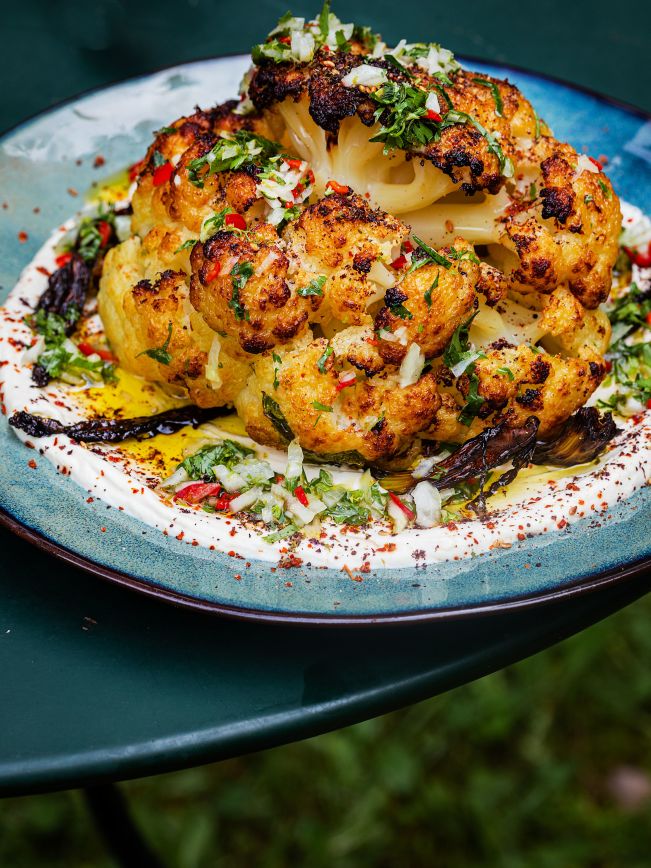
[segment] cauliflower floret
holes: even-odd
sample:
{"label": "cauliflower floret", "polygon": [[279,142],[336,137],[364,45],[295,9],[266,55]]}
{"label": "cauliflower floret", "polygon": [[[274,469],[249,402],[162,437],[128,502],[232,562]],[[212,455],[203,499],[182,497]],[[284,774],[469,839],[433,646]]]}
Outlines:
{"label": "cauliflower floret", "polygon": [[424,257],[415,261],[428,263],[405,275],[397,284],[386,291],[383,308],[376,314],[375,325],[379,339],[379,352],[383,359],[398,364],[403,360],[409,344],[417,342],[426,358],[430,359],[442,353],[459,325],[466,321],[477,303],[476,287],[480,279],[480,265],[472,247],[461,238],[457,238],[453,247],[442,248],[437,252],[443,261],[449,264],[447,268]]}
{"label": "cauliflower floret", "polygon": [[[509,424],[515,427],[523,424],[533,414],[541,421],[538,433],[541,440],[551,436],[568,417],[585,403],[606,375],[606,364],[602,362],[548,355],[528,345],[514,346],[500,340],[486,349],[482,357],[475,362],[472,374],[464,372],[456,380],[445,367],[438,370],[439,387],[448,396],[428,434],[438,440],[462,442],[505,417]],[[458,417],[471,389],[471,378],[476,378],[475,389],[481,400],[476,416],[470,425],[463,425]],[[454,399],[455,407],[449,397]]]}
{"label": "cauliflower floret", "polygon": [[322,302],[314,307],[314,315],[310,318],[325,325],[331,320],[343,325],[359,325],[373,321],[368,308],[383,297],[385,287],[393,280],[391,270],[381,263],[393,260],[408,234],[408,228],[397,219],[378,209],[372,209],[364,198],[356,195],[343,195],[336,193],[322,199],[305,209],[298,219],[288,225],[283,234],[294,280],[299,285],[306,286],[313,280],[322,276],[327,278],[320,291]]}
{"label": "cauliflower floret", "polygon": [[[281,446],[295,435],[304,448],[325,457],[337,456],[342,460],[372,462],[388,460],[410,448],[417,433],[428,428],[440,403],[435,377],[429,372],[410,385],[400,387],[397,369],[386,367],[373,378],[359,377],[346,365],[347,359],[339,355],[325,338],[319,338],[297,348],[264,355],[256,359],[247,385],[236,401],[236,407],[250,435],[259,442]],[[347,380],[353,383],[342,386]]]}
{"label": "cauliflower floret", "polygon": [[190,294],[191,303],[213,330],[235,336],[244,353],[260,353],[280,343],[291,341],[306,329],[309,312],[320,301],[319,297],[303,297],[291,288],[288,279],[289,260],[282,248],[277,232],[271,225],[263,224],[253,233],[242,234],[235,232],[219,231],[203,244],[196,244],[191,255],[192,272]]}
{"label": "cauliflower floret", "polygon": [[[107,253],[97,302],[107,338],[122,367],[145,378],[172,387],[176,395],[183,394],[200,406],[217,406],[232,402],[246,380],[249,366],[228,355],[228,341],[222,347],[220,338],[206,326],[189,304],[187,280],[185,272],[159,267],[156,279],[148,277],[157,269],[152,268],[151,251],[144,253],[145,245],[135,236]],[[228,370],[228,377],[221,377],[220,367]]]}

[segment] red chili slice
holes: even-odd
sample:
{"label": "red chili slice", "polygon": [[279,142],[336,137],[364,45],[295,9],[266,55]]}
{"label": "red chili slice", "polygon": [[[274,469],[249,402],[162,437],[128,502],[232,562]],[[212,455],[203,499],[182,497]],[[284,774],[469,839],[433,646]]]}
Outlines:
{"label": "red chili slice", "polygon": [[651,312],[649,312],[646,316],[646,323],[649,325],[651,325]]}
{"label": "red chili slice", "polygon": [[173,172],[174,168],[170,162],[167,162],[157,167],[154,171],[152,179],[154,186],[160,186],[168,182]]}
{"label": "red chili slice", "polygon": [[294,494],[295,496],[303,506],[308,507],[309,503],[307,496],[302,486],[298,485],[294,490]]}
{"label": "red chili slice", "polygon": [[351,192],[351,188],[349,186],[340,184],[339,182],[333,180],[329,180],[326,185],[326,188],[332,189],[336,193],[343,195],[347,195]]}
{"label": "red chili slice", "polygon": [[62,268],[71,260],[73,256],[71,252],[65,252],[56,257],[55,261],[58,268]]}
{"label": "red chili slice", "polygon": [[278,41],[283,44],[287,44],[287,45],[291,44],[291,37],[289,36],[283,36],[278,38]]}
{"label": "red chili slice", "polygon": [[356,382],[356,378],[353,374],[352,376],[341,381],[341,379],[337,382],[336,387],[337,393],[348,387],[353,386]]}
{"label": "red chili slice", "polygon": [[81,342],[78,344],[78,348],[84,355],[89,356],[95,354],[97,354],[102,360],[115,363],[118,360],[107,350],[96,348],[87,342]]}
{"label": "red chili slice", "polygon": [[208,497],[215,497],[219,495],[222,489],[220,483],[209,483],[197,482],[186,486],[174,494],[174,500],[181,499],[193,504],[200,502]]}
{"label": "red chili slice", "polygon": [[225,225],[232,226],[239,230],[246,230],[246,222],[244,218],[239,214],[235,213],[227,214],[224,221]]}
{"label": "red chili slice", "polygon": [[600,172],[603,171],[603,167],[601,163],[596,159],[590,156],[589,155],[589,160],[598,168]]}
{"label": "red chili slice", "polygon": [[650,241],[646,254],[634,250],[630,248],[626,247],[624,249],[631,262],[635,263],[638,267],[645,268],[651,267],[651,243]]}
{"label": "red chili slice", "polygon": [[300,169],[302,162],[300,159],[290,158],[285,158],[284,163],[285,161],[286,165],[293,169]]}
{"label": "red chili slice", "polygon": [[221,270],[221,262],[217,261],[217,262],[212,263],[206,271],[205,276],[203,281],[204,285],[211,282],[216,279],[219,275]]}
{"label": "red chili slice", "polygon": [[442,122],[442,116],[438,113],[431,109],[427,110],[426,115],[427,119],[432,120],[436,122]]}
{"label": "red chili slice", "polygon": [[389,496],[396,506],[398,506],[410,520],[414,520],[416,516],[414,512],[410,508],[406,506],[398,496],[392,492],[389,492]]}
{"label": "red chili slice", "polygon": [[101,247],[105,247],[108,243],[111,237],[112,233],[112,228],[108,222],[102,220],[97,223],[97,228],[100,234],[101,238]]}
{"label": "red chili slice", "polygon": [[407,263],[407,259],[406,259],[405,255],[401,254],[390,264],[395,269],[400,269],[404,267]]}
{"label": "red chili slice", "polygon": [[213,505],[216,510],[223,511],[228,510],[231,502],[239,494],[235,493],[231,494],[224,492],[214,503]]}
{"label": "red chili slice", "polygon": [[403,243],[402,248],[402,249],[404,253],[409,253],[413,252],[414,248],[412,244],[409,240],[408,240]]}

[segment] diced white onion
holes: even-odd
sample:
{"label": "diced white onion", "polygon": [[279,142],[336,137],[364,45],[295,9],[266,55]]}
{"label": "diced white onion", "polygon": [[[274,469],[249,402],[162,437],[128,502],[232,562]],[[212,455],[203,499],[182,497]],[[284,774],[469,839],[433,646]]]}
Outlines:
{"label": "diced white onion", "polygon": [[240,490],[246,486],[246,480],[238,474],[232,471],[224,465],[216,465],[211,469],[218,480],[229,493],[232,493]]}
{"label": "diced white onion", "polygon": [[115,218],[115,231],[119,241],[122,242],[127,240],[131,234],[131,217],[128,215],[117,215]]}
{"label": "diced white onion", "polygon": [[39,334],[33,346],[29,348],[23,353],[22,360],[23,364],[31,364],[36,362],[39,355],[45,350],[45,342],[43,336]]}
{"label": "diced white onion", "polygon": [[450,368],[451,373],[457,378],[461,376],[469,366],[484,354],[481,350],[476,350]]}
{"label": "diced white onion", "polygon": [[372,281],[385,289],[391,287],[395,284],[395,273],[393,276],[389,271],[379,260],[374,260],[368,273],[368,278]]}
{"label": "diced white onion", "polygon": [[279,253],[275,250],[271,250],[267,255],[260,265],[259,269],[257,271],[258,274],[264,273],[279,257]]}
{"label": "diced white onion", "polygon": [[440,454],[422,458],[412,472],[412,476],[416,479],[422,479],[428,476],[435,465],[439,463],[446,457],[448,453],[438,453]]}
{"label": "diced white onion", "polygon": [[595,164],[586,154],[581,154],[578,158],[576,172],[577,176],[586,171],[592,173],[599,173],[600,169]]}
{"label": "diced white onion", "polygon": [[315,40],[311,33],[300,30],[294,30],[291,34],[291,41],[290,45],[291,51],[296,60],[302,63],[308,62],[313,58],[315,47]]}
{"label": "diced white onion", "polygon": [[262,494],[262,490],[258,487],[254,487],[233,499],[229,505],[230,510],[233,512],[238,512],[246,509],[255,504]]}
{"label": "diced white onion", "polygon": [[426,100],[425,108],[436,113],[440,113],[440,105],[438,97],[435,92],[430,92]]}
{"label": "diced white onion", "polygon": [[426,528],[432,527],[440,521],[441,511],[441,497],[434,485],[427,481],[423,481],[416,486],[411,493],[416,507],[416,523],[419,527]]}
{"label": "diced white onion", "polygon": [[386,72],[381,68],[368,64],[362,64],[352,70],[341,79],[341,84],[346,87],[363,86],[377,86],[386,83],[388,79]]}
{"label": "diced white onion", "polygon": [[255,457],[251,457],[243,460],[232,468],[233,473],[243,478],[249,484],[257,484],[264,483],[275,476],[275,472],[270,463]]}
{"label": "diced white onion", "polygon": [[412,385],[418,381],[422,372],[425,362],[425,357],[417,343],[412,343],[409,348],[402,362],[399,373],[399,382],[400,388],[405,388]]}
{"label": "diced white onion", "polygon": [[160,484],[165,488],[173,488],[188,481],[189,477],[185,469],[181,465],[168,477]]}

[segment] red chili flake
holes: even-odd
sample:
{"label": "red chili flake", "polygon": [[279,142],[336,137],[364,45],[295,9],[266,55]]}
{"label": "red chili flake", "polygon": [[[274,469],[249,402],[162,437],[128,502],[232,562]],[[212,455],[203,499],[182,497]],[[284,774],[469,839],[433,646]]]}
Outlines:
{"label": "red chili flake", "polygon": [[302,565],[303,560],[291,553],[284,557],[278,562],[278,567],[285,569],[298,567]]}
{"label": "red chili flake", "polygon": [[442,122],[442,116],[438,113],[433,110],[429,109],[426,114],[427,119],[432,120],[436,122]]}
{"label": "red chili flake", "polygon": [[350,187],[346,185],[343,185],[334,180],[329,180],[326,185],[326,189],[330,189],[334,192],[343,195],[349,195],[352,191]]}
{"label": "red chili flake", "polygon": [[28,239],[28,233],[22,230],[18,232],[18,239],[21,244],[25,243]]}
{"label": "red chili flake", "polygon": [[609,372],[612,370],[612,362],[609,360],[605,360],[604,363],[606,371]]}
{"label": "red chili flake", "polygon": [[100,529],[102,533],[105,533],[107,529],[105,528],[107,527],[101,527]]}
{"label": "red chili flake", "polygon": [[153,173],[152,180],[154,186],[161,186],[169,181],[173,172],[174,168],[170,162],[166,162],[155,169]]}
{"label": "red chili flake", "polygon": [[95,156],[93,163],[93,167],[96,168],[102,167],[105,163],[106,162],[105,158],[101,155],[99,155],[99,154]]}
{"label": "red chili flake", "polygon": [[46,268],[42,266],[37,266],[36,269],[38,272],[49,278],[51,274],[49,270]]}
{"label": "red chili flake", "polygon": [[379,346],[381,344],[380,343],[379,339],[375,338],[374,338],[369,337],[365,338],[365,341],[371,345],[375,346]]}
{"label": "red chili flake", "polygon": [[303,506],[308,507],[309,503],[307,496],[303,487],[299,485],[294,490],[294,494],[299,501]]}
{"label": "red chili flake", "polygon": [[600,172],[603,171],[603,167],[601,163],[596,159],[590,156],[587,158],[598,168]]}
{"label": "red chili flake", "polygon": [[219,275],[221,270],[221,262],[218,261],[211,264],[207,271],[205,272],[205,276],[203,282],[204,284],[209,283],[216,279]]}
{"label": "red chili flake", "polygon": [[242,230],[246,230],[246,223],[244,219],[240,214],[235,213],[227,214],[224,221],[225,225],[230,225],[237,229]]}
{"label": "red chili flake", "polygon": [[68,193],[71,197],[76,197],[79,195],[77,190],[74,188],[70,187],[66,189]]}
{"label": "red chili flake", "polygon": [[291,37],[289,36],[283,36],[278,38],[278,42],[289,45],[290,43],[291,45]]}
{"label": "red chili flake", "polygon": [[389,496],[396,506],[398,506],[410,520],[414,520],[416,516],[414,512],[393,492],[389,492]]}
{"label": "red chili flake", "polygon": [[402,247],[402,251],[405,253],[412,253],[414,249],[412,243],[408,240],[403,243]]}
{"label": "red chili flake", "polygon": [[105,247],[108,243],[111,237],[112,233],[112,229],[109,223],[102,220],[97,223],[97,228],[100,234],[101,238],[101,247]]}
{"label": "red chili flake", "polygon": [[28,466],[32,469],[36,469],[37,468],[37,464],[35,460],[34,459],[30,459],[28,462]]}
{"label": "red chili flake", "polygon": [[55,257],[55,262],[58,268],[62,268],[71,260],[73,256],[72,252],[65,252]]}
{"label": "red chili flake", "polygon": [[402,268],[407,264],[407,260],[404,254],[400,254],[396,259],[391,262],[391,266],[395,269],[398,270]]}

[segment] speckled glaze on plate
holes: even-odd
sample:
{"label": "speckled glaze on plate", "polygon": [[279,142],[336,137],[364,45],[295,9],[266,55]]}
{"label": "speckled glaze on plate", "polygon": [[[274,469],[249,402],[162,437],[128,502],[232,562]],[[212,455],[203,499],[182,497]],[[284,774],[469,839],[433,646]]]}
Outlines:
{"label": "speckled glaze on plate", "polygon": [[[1,429],[3,460],[0,464],[0,519],[18,533],[60,557],[95,574],[166,601],[247,619],[320,623],[378,623],[451,617],[539,604],[622,580],[651,566],[649,527],[651,492],[649,486],[601,516],[470,559],[421,568],[377,571],[356,583],[338,569],[271,569],[269,563],[243,561],[172,539],[97,500],[87,504],[85,491],[55,471],[54,465],[40,459],[35,470],[27,466],[33,455],[14,437],[3,418]],[[88,94],[22,124],[0,140],[0,186],[2,203],[0,281],[3,302],[22,270],[54,227],[80,206],[75,190],[82,194],[92,182],[138,159],[150,142],[151,131],[197,105],[208,106],[234,95],[248,59],[236,57],[208,60],[177,67]],[[608,173],[621,197],[648,211],[651,204],[651,120],[643,112],[615,104],[603,98],[533,74],[472,61],[473,67],[512,80],[535,105],[560,139],[609,158]],[[98,153],[106,160],[100,169],[92,166]],[[17,237],[22,231],[29,235],[22,244]]]}

